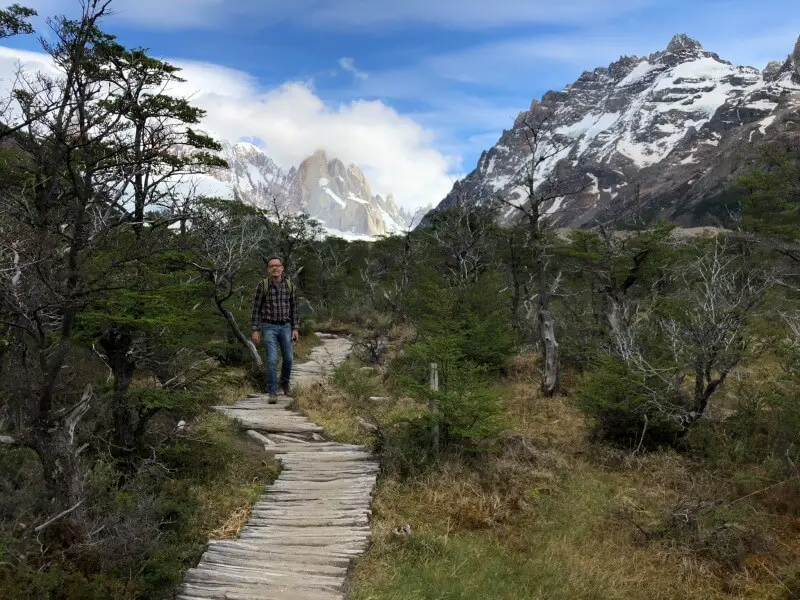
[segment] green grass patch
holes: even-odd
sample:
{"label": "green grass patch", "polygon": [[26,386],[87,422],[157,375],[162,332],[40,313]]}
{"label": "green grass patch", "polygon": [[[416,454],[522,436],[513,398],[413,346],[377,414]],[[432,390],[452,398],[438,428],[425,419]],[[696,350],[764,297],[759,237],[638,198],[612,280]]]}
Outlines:
{"label": "green grass patch", "polygon": [[[658,544],[653,545],[638,543],[634,526],[617,518],[622,507],[643,501],[618,473],[607,473],[603,469],[582,467],[561,481],[553,493],[542,494],[535,488],[529,489],[529,507],[500,525],[475,529],[466,528],[445,506],[464,496],[464,491],[447,498],[447,488],[459,488],[457,478],[447,482],[448,473],[438,474],[446,481],[433,484],[434,477],[412,482],[383,479],[376,499],[375,538],[369,552],[357,561],[350,585],[351,600],[438,600],[442,599],[525,600],[680,600],[684,599],[783,598],[784,588],[764,572],[724,578],[701,561]],[[392,529],[408,522],[414,531],[410,537],[397,536]]]}

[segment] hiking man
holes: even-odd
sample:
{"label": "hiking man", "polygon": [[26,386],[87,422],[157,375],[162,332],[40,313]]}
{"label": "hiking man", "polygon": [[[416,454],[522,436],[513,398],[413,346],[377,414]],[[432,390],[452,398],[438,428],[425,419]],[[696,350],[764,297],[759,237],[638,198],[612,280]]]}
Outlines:
{"label": "hiking man", "polygon": [[[266,372],[267,392],[269,396],[268,403],[273,404],[277,402],[278,384],[285,395],[290,395],[290,380],[293,361],[293,353],[292,342],[299,340],[299,319],[295,293],[292,283],[283,277],[284,269],[282,258],[274,255],[267,262],[268,276],[257,287],[253,303],[251,319],[252,323],[252,341],[258,345],[263,337],[267,357]],[[278,346],[282,355],[282,365],[279,383],[276,376]]]}

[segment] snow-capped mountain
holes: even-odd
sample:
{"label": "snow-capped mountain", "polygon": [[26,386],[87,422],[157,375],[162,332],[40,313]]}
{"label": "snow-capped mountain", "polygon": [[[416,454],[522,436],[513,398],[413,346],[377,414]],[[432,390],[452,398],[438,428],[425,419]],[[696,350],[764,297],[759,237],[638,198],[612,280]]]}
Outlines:
{"label": "snow-capped mountain", "polygon": [[329,159],[322,149],[304,160],[300,165],[285,172],[260,149],[252,143],[241,142],[236,144],[224,143],[221,155],[228,163],[228,168],[215,171],[212,176],[226,191],[222,194],[265,209],[275,209],[292,214],[303,212],[315,218],[331,233],[340,233],[348,237],[373,237],[405,231],[409,226],[412,218],[396,204],[391,193],[386,198],[373,194],[365,176],[358,166],[351,164],[348,168],[337,158]]}
{"label": "snow-capped mountain", "polygon": [[[273,199],[277,199],[281,204],[281,208],[286,207],[285,200],[286,175],[265,153],[252,143],[246,142],[241,142],[234,144],[223,143],[222,157],[227,161],[229,168],[215,172],[214,177],[230,185],[237,198],[246,203],[263,208],[273,208]],[[292,206],[293,211],[299,210],[300,206]]]}
{"label": "snow-capped mountain", "polygon": [[[724,209],[722,196],[733,180],[752,166],[764,142],[798,136],[800,129],[794,123],[800,103],[800,41],[786,60],[772,62],[764,69],[732,65],[685,35],[676,35],[665,49],[645,57],[622,57],[607,67],[583,73],[576,82],[559,91],[552,91],[532,103],[529,110],[519,114],[512,128],[503,132],[497,145],[482,154],[476,169],[457,184],[439,206],[445,208],[460,198],[479,203],[498,196],[517,204],[528,199],[520,180],[532,163],[530,122],[540,123],[542,115],[549,114],[539,148],[556,149],[555,153],[536,154],[535,181],[571,182],[564,192],[581,191],[551,200],[545,208],[557,227],[590,226],[600,220],[630,216],[633,210],[649,218],[663,216],[685,225],[713,222]],[[517,211],[512,207],[503,210],[505,221],[514,219]]]}
{"label": "snow-capped mountain", "polygon": [[357,165],[352,164],[347,167],[337,158],[329,159],[324,151],[319,150],[302,162],[297,169],[292,169],[289,174],[288,195],[292,203],[299,203],[307,213],[319,219],[327,226],[338,231],[375,236],[402,231],[410,225],[410,217],[397,206],[391,194],[384,198],[373,194],[364,174]]}

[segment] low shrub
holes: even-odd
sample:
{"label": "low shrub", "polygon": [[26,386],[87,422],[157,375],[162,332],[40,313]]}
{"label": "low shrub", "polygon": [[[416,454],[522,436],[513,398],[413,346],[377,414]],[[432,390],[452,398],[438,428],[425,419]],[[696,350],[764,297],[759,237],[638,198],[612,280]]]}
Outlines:
{"label": "low shrub", "polygon": [[653,400],[653,392],[658,393],[657,382],[643,382],[632,373],[622,361],[611,358],[601,360],[599,365],[583,379],[576,389],[575,396],[578,407],[594,424],[594,433],[600,440],[631,448],[653,448],[674,444],[682,433],[680,424],[665,414]]}

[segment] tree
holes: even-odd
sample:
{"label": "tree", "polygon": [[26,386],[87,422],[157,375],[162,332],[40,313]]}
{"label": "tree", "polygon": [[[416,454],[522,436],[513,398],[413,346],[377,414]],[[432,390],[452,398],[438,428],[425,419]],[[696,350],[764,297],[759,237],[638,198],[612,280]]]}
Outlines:
{"label": "tree", "polygon": [[800,263],[800,148],[795,146],[786,148],[770,147],[765,150],[763,157],[763,166],[757,167],[748,175],[738,180],[737,187],[744,195],[742,206],[741,225],[745,232],[766,243],[795,264]]}
{"label": "tree", "polygon": [[210,294],[216,308],[225,320],[234,336],[248,352],[254,364],[259,368],[264,365],[259,351],[249,337],[243,333],[228,305],[229,301],[242,291],[241,281],[244,274],[251,268],[258,249],[265,235],[263,216],[256,209],[234,202],[206,199],[199,207],[193,219],[190,233],[194,256],[190,262],[210,289]]}
{"label": "tree", "polygon": [[524,247],[529,256],[528,288],[531,293],[523,302],[527,309],[527,320],[536,318],[543,359],[542,392],[547,396],[555,395],[559,386],[559,361],[554,319],[551,309],[551,301],[560,284],[561,274],[551,275],[550,263],[552,240],[551,224],[545,211],[556,203],[585,189],[582,178],[570,176],[560,169],[560,161],[568,156],[574,143],[571,139],[558,135],[552,127],[553,113],[550,107],[537,103],[525,116],[520,126],[528,152],[528,158],[520,167],[513,178],[514,188],[509,198],[497,197],[500,202],[520,212],[527,226]]}
{"label": "tree", "polygon": [[427,225],[422,231],[423,236],[429,240],[436,256],[442,259],[441,264],[448,273],[449,278],[454,285],[466,286],[478,280],[484,273],[494,265],[494,250],[497,243],[495,221],[497,217],[497,204],[493,202],[483,205],[475,205],[458,196],[455,203],[447,208],[432,215]]}
{"label": "tree", "polygon": [[[138,449],[152,417],[169,404],[168,394],[161,394],[158,402],[151,401],[137,403],[131,400],[130,385],[135,371],[145,369],[156,376],[160,390],[174,387],[180,379],[174,369],[177,363],[170,358],[186,355],[189,347],[203,347],[194,340],[203,326],[203,316],[192,309],[202,292],[201,285],[191,283],[194,271],[181,271],[181,253],[165,253],[165,247],[174,246],[180,239],[167,229],[140,232],[130,229],[116,234],[113,246],[102,251],[111,255],[137,256],[127,244],[137,247],[141,256],[117,271],[115,279],[120,283],[120,289],[99,296],[89,303],[78,319],[76,341],[92,348],[109,369],[113,380],[111,395],[111,412],[113,417],[112,454],[127,459]],[[192,365],[183,365],[193,372],[210,362],[195,350],[192,355],[197,358]],[[147,242],[153,245],[153,249],[141,246]]]}
{"label": "tree", "polygon": [[314,273],[313,277],[305,277],[306,288],[315,291],[317,300],[325,310],[332,310],[338,300],[344,296],[344,287],[341,282],[348,273],[348,267],[353,258],[348,253],[348,243],[344,240],[334,237],[329,237],[312,245],[309,252],[310,261],[313,265]]}
{"label": "tree", "polygon": [[[6,139],[9,176],[0,200],[0,315],[14,351],[6,353],[6,369],[15,373],[19,388],[7,390],[4,409],[15,429],[9,438],[34,450],[41,460],[49,497],[57,510],[75,509],[68,517],[78,534],[82,520],[83,480],[79,448],[75,446],[76,428],[94,396],[90,387],[76,392],[80,377],[73,357],[76,326],[87,308],[108,299],[111,293],[131,290],[122,273],[152,250],[153,246],[121,243],[137,215],[159,199],[155,189],[144,184],[134,195],[132,212],[129,191],[138,174],[169,172],[174,162],[163,145],[156,151],[146,151],[148,141],[136,146],[137,103],[120,102],[118,75],[111,58],[124,52],[112,36],[98,28],[110,1],[85,0],[79,19],[60,17],[49,21],[53,41],[41,41],[59,73],[55,78],[39,73],[21,75],[9,99],[16,119],[0,133]],[[209,147],[205,139],[195,137],[185,129],[184,150]],[[155,121],[154,132],[165,122],[151,112],[145,119],[145,129]],[[171,124],[182,116],[170,111]],[[189,120],[199,113],[189,111]],[[149,96],[142,90],[141,101]]]}
{"label": "tree", "polygon": [[292,280],[296,279],[302,269],[299,263],[299,257],[310,249],[316,241],[322,239],[322,230],[320,224],[312,217],[304,213],[290,214],[287,208],[281,208],[277,197],[273,196],[271,206],[263,212],[265,231],[265,235],[262,239],[259,252],[265,268],[270,257],[276,255],[281,257],[285,266],[285,276]]}
{"label": "tree", "polygon": [[[688,248],[689,255],[679,258],[669,273],[671,296],[656,299],[648,306],[640,306],[624,326],[619,327],[614,338],[613,353],[628,365],[630,370],[647,383],[652,407],[686,428],[703,417],[711,397],[738,365],[755,350],[750,329],[751,321],[764,301],[766,291],[773,282],[768,270],[755,263],[749,253],[724,237],[717,236],[711,239],[700,239]],[[693,382],[690,390],[684,386],[688,378]]]}
{"label": "tree", "polygon": [[21,34],[32,34],[34,31],[29,22],[30,17],[38,15],[35,10],[22,6],[18,4],[14,4],[4,10],[0,10],[0,39]]}
{"label": "tree", "polygon": [[[583,332],[576,343],[587,349],[610,349],[617,345],[620,334],[630,326],[630,320],[636,318],[639,305],[651,296],[653,288],[663,280],[665,271],[670,267],[675,253],[669,247],[668,242],[673,226],[662,222],[649,230],[635,231],[614,231],[601,224],[597,230],[578,230],[571,232],[568,245],[560,251],[561,260],[568,272],[567,277],[574,292],[574,301],[565,303],[576,324]],[[579,310],[586,310],[590,315],[580,314]]]}
{"label": "tree", "polygon": [[131,219],[138,232],[144,224],[146,206],[162,206],[170,211],[170,217],[183,223],[188,217],[183,206],[187,195],[184,190],[186,183],[181,176],[227,166],[226,162],[213,152],[221,150],[221,145],[209,136],[193,130],[190,126],[199,123],[206,112],[191,105],[188,100],[166,94],[171,84],[186,81],[177,76],[180,69],[164,61],[151,57],[141,48],[129,50],[110,38],[98,47],[100,76],[109,84],[109,93],[103,101],[110,111],[123,117],[124,128],[114,142],[119,154],[117,164],[119,180],[130,181],[133,201]]}
{"label": "tree", "polygon": [[24,128],[12,139],[19,150],[14,166],[23,174],[0,200],[0,211],[9,228],[4,229],[3,247],[13,249],[16,263],[10,272],[6,262],[2,279],[3,315],[15,338],[14,344],[21,353],[15,357],[16,366],[25,373],[25,387],[8,397],[16,425],[15,440],[35,450],[41,461],[49,495],[58,509],[78,508],[83,499],[83,478],[74,441],[75,427],[86,411],[92,395],[90,387],[78,398],[63,382],[77,316],[95,289],[103,283],[88,280],[86,269],[98,240],[114,225],[113,219],[98,218],[109,214],[109,197],[115,185],[108,180],[108,141],[117,130],[117,121],[96,102],[101,93],[101,82],[94,77],[93,47],[107,37],[96,27],[108,3],[89,2],[79,20],[60,18],[51,22],[56,41],[44,45],[63,77],[54,80],[41,75],[26,79],[14,95]]}

